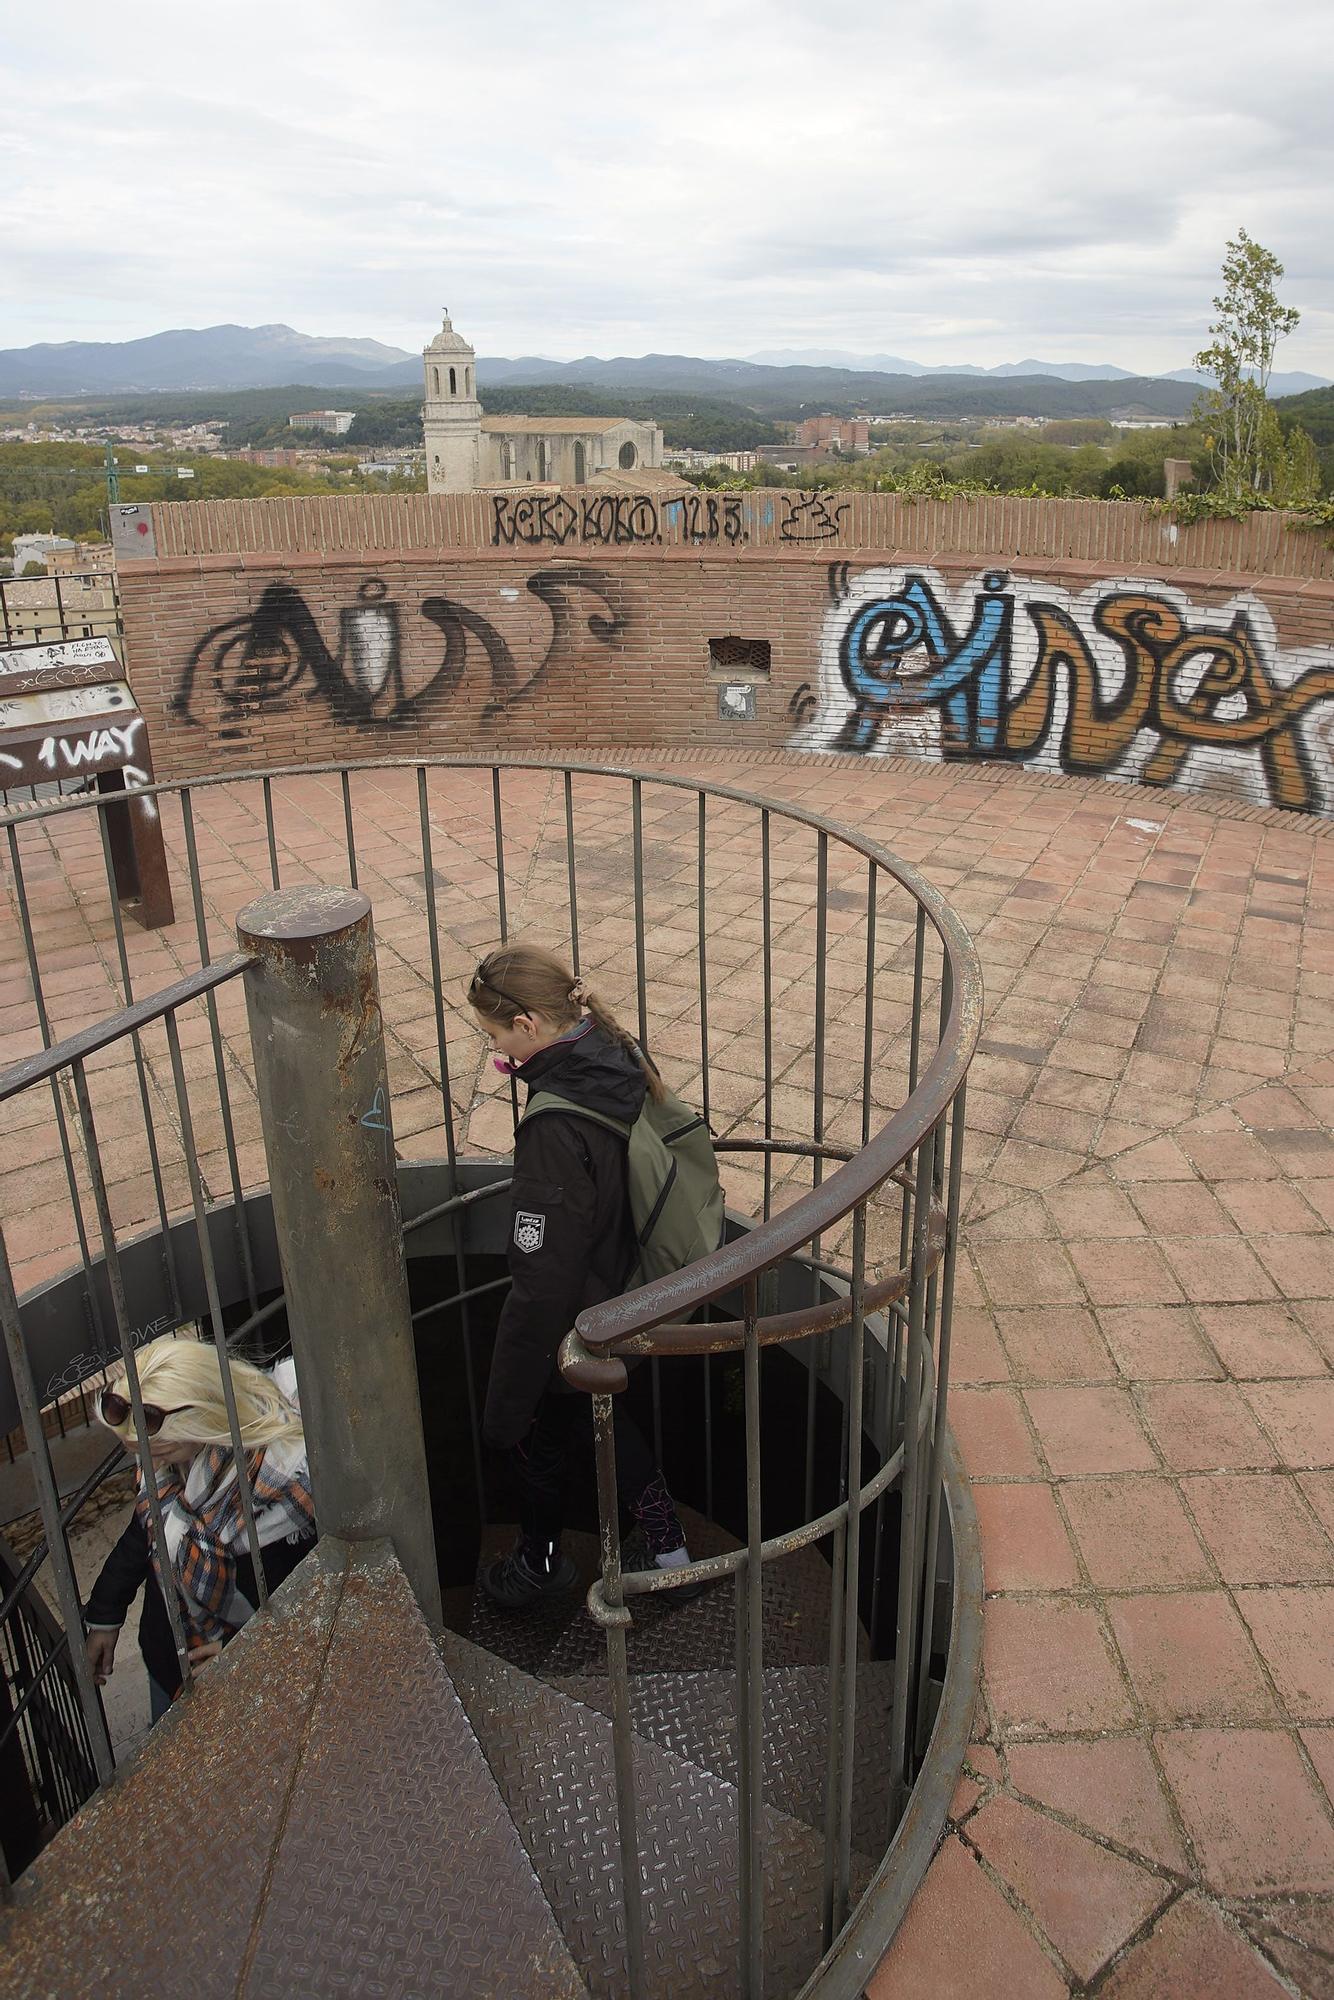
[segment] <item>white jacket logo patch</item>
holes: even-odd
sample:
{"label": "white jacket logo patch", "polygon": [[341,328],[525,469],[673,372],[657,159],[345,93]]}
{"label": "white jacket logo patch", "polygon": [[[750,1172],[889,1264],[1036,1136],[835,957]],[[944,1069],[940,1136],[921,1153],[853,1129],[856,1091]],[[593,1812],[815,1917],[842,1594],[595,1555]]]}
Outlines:
{"label": "white jacket logo patch", "polygon": [[513,1235],[515,1244],[525,1253],[533,1253],[540,1249],[544,1240],[546,1215],[518,1210],[516,1214]]}

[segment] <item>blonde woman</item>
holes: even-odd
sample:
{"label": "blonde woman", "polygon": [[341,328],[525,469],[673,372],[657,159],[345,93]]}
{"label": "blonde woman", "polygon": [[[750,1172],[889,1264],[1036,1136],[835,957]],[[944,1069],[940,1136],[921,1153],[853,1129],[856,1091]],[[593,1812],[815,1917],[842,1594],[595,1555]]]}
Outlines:
{"label": "blonde woman", "polygon": [[[139,1641],[149,1673],[152,1716],[155,1722],[180,1690],[180,1671],[162,1592],[170,1588],[178,1596],[192,1663],[212,1658],[257,1608],[258,1592],[234,1467],[218,1354],[212,1342],[168,1335],[149,1344],[136,1357],[149,1448],[154,1464],[172,1573],[161,1576],[150,1529],[148,1496],[142,1485],[131,1520],[96,1581],[86,1609],[88,1655],[99,1684],[110,1675],[120,1629],[139,1586],[146,1586]],[[235,1358],[231,1371],[267,1584],[272,1591],[314,1545],[314,1514],[293,1362],[281,1361],[271,1374]],[[98,1399],[100,1420],[134,1452],[134,1419],[123,1375],[111,1382]]]}

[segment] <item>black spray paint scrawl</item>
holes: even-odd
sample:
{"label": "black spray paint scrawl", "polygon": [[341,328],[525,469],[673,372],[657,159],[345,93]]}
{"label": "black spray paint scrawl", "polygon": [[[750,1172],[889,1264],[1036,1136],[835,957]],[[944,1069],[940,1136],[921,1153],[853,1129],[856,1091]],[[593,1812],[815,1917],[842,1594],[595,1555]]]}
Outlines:
{"label": "black spray paint scrawl", "polygon": [[[399,727],[418,719],[425,704],[455,695],[470,663],[470,639],[479,647],[489,669],[489,698],[481,714],[484,721],[534,694],[554,669],[571,658],[584,630],[601,644],[612,644],[628,627],[619,581],[594,568],[537,570],[526,579],[526,589],[548,609],[553,629],[537,670],[522,678],[507,640],[483,614],[451,598],[431,595],[420,602],[420,615],[439,629],[445,642],[442,660],[425,684],[409,692],[403,671],[401,608],[389,600],[385,583],[376,577],[359,585],[355,602],[340,610],[338,650],[330,650],[301,592],[287,582],[268,585],[253,613],[215,625],[194,647],[171,705],[173,713],[196,725],[201,720],[194,710],[202,676],[225,709],[244,717],[287,704],[297,695],[326,701],[335,719],[350,725]],[[579,605],[581,592],[601,599],[608,614]],[[225,737],[243,733],[224,724],[219,733]]]}

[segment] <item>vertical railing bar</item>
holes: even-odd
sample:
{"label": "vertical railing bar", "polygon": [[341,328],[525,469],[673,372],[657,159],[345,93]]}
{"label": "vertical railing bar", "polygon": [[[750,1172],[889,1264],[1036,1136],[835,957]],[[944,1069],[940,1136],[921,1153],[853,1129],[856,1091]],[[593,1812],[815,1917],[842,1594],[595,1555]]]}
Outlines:
{"label": "vertical railing bar", "polygon": [[916,1753],[919,1758],[925,1753],[927,1729],[926,1698],[934,1617],[934,1585],[943,1487],[942,1472],[952,1324],[953,1287],[959,1228],[960,1191],[965,1123],[966,1080],[960,1084],[951,1112],[949,1179],[945,1242],[940,1287],[940,1319],[928,1493],[928,1519],[924,1568],[924,1607],[922,1617],[923,1670],[919,1684],[919,1699],[916,1726]]}
{"label": "vertical railing bar", "polygon": [[[825,1042],[827,991],[826,959],[827,949],[828,837],[822,828],[817,833],[816,934],[813,1106],[813,1142],[818,1147],[824,1141]],[[817,1351],[828,1355],[830,1343],[822,1340],[810,1353],[808,1368],[805,1451],[805,1519],[814,1515],[814,1456],[818,1383]],[[823,1162],[817,1153],[812,1162],[813,1189],[822,1185]],[[820,1304],[820,1275],[812,1272],[812,1306]],[[818,1260],[822,1254],[822,1238],[817,1235],[812,1242],[812,1256]]]}
{"label": "vertical railing bar", "polygon": [[902,1425],[904,1459],[901,1483],[900,1563],[898,1581],[897,1625],[891,1721],[891,1797],[888,1839],[900,1818],[907,1791],[907,1723],[918,1581],[913,1572],[918,1533],[919,1466],[918,1399],[921,1379],[926,1260],[933,1159],[934,1130],[918,1147],[910,1291],[909,1331]]}
{"label": "vertical railing bar", "polygon": [[[910,1097],[916,1088],[919,1070],[926,925],[926,910],[919,905],[917,912],[915,938],[913,999],[910,1037],[908,1091]],[[913,1200],[905,1187],[903,1194],[901,1217],[899,1263],[901,1269],[907,1262],[909,1246],[915,1221]],[[889,1435],[893,1436],[897,1427],[900,1382],[897,1363],[890,1376]],[[905,1169],[912,1173],[915,1157],[909,1153],[904,1162]]]}
{"label": "vertical railing bar", "polygon": [[868,861],[867,918],[862,1087],[862,1147],[869,1143],[871,1120],[871,1084],[874,1048],[878,878],[877,862],[873,858]]}
{"label": "vertical railing bar", "polygon": [[749,1559],[745,1551],[741,1551],[733,1576],[734,1598],[734,1670],[737,1691],[736,1712],[739,1926],[737,1989],[743,2000],[749,2000],[749,1941],[752,1927],[751,1878],[746,1862],[752,1843],[752,1803],[750,1786],[751,1744],[749,1725],[750,1658],[748,1616],[748,1589]]}
{"label": "vertical railing bar", "polygon": [[[212,989],[205,995],[230,1185],[233,1198],[233,1218],[248,1300],[252,1313],[259,1305],[248,1219],[245,1209],[216,993]],[[198,859],[192,799],[188,785],[181,788],[180,800],[201,968],[209,963],[210,949]]]}
{"label": "vertical railing bar", "polygon": [[[420,833],[440,1082],[448,1171],[447,1183],[451,1197],[457,1194],[457,1140],[454,1121],[433,858],[427,766],[419,762],[417,769]],[[485,1474],[480,1433],[471,1305],[466,1297],[460,1304],[461,1331],[474,1479],[480,1519],[487,1520]],[[455,1217],[453,1228],[456,1281],[460,1294],[468,1291],[461,1221]]]}
{"label": "vertical railing bar", "polygon": [[[761,813],[762,943],[764,1092],[763,1113],[765,1140],[773,1139],[773,1011],[771,876],[771,816],[767,807]],[[763,1218],[768,1221],[772,1208],[773,1176],[773,1153],[766,1147],[763,1168]]]}
{"label": "vertical railing bar", "polygon": [[[147,1071],[140,1032],[134,1030],[131,1039],[161,1233],[162,1251],[174,1315],[179,1322],[184,1315],[174,1249],[168,1222],[164,1187]],[[133,988],[123,925],[116,888],[107,821],[107,809],[99,805],[96,810],[103,853],[104,866],[114,923],[125,1005],[133,1004]]]}
{"label": "vertical railing bar", "polygon": [[61,578],[58,570],[54,574],[55,595],[59,634],[62,640],[68,636]]}
{"label": "vertical railing bar", "polygon": [[492,778],[493,827],[496,862],[498,923],[501,944],[508,942],[508,924],[503,826],[503,813],[500,766],[492,766],[491,774]]}
{"label": "vertical railing bar", "polygon": [[581,976],[575,843],[574,823],[572,773],[567,769],[564,773],[564,803],[566,838],[567,877],[570,924],[572,965],[576,980]]}
{"label": "vertical railing bar", "polygon": [[45,1435],[37,1389],[24,1336],[7,1248],[0,1228],[0,1315],[13,1384],[28,1444],[43,1527],[56,1584],[57,1596],[69,1646],[69,1655],[99,1783],[105,1785],[114,1776],[115,1764],[105,1718],[84,1647],[82,1612],[72,1562],[61,1524],[59,1495]]}
{"label": "vertical railing bar", "polygon": [[845,1669],[843,1652],[845,1573],[847,1541],[847,1518],[843,1513],[835,1526],[831,1566],[828,1658],[827,1755],[824,1779],[824,1842],[822,1888],[822,1947],[827,1950],[835,1935],[835,1888],[841,1805],[841,1786],[839,1778],[843,1759],[843,1682]]}
{"label": "vertical railing bar", "polygon": [[843,1604],[844,1613],[842,1710],[839,1771],[839,1825],[834,1915],[835,1929],[841,1928],[850,1908],[851,1834],[855,1761],[854,1757],[858,1650],[862,1420],[864,1373],[864,1307],[867,1215],[864,1201],[854,1210],[847,1399],[848,1407],[847,1534]]}
{"label": "vertical railing bar", "polygon": [[709,1037],[707,987],[707,839],[706,794],[701,790],[698,796],[697,849],[697,947],[700,1020],[700,1046],[702,1081],[702,1112],[706,1125],[711,1126]]}
{"label": "vertical railing bar", "polygon": [[[493,824],[497,885],[497,912],[501,945],[507,944],[509,933],[507,895],[506,891],[501,772],[497,764],[491,767],[492,783]],[[513,1125],[516,1135],[519,1119],[519,1106],[516,1080],[511,1074],[509,1084]]]}
{"label": "vertical railing bar", "polygon": [[592,1397],[596,1457],[603,1596],[612,1614],[621,1613],[606,1629],[608,1672],[610,1686],[619,1847],[625,1926],[629,2000],[643,2000],[645,1985],[643,1903],[638,1844],[633,1743],[625,1633],[630,1620],[624,1604],[621,1576],[618,1500],[612,1398],[604,1394]]}
{"label": "vertical railing bar", "polygon": [[351,887],[355,889],[359,887],[350,781],[350,774],[344,767],[340,773],[345,829],[345,838]]}
{"label": "vertical railing bar", "polygon": [[747,1546],[746,1580],[747,1674],[745,1730],[748,1741],[746,1788],[749,1799],[749,1839],[741,1854],[741,1866],[748,1879],[749,1932],[743,1935],[745,1982],[743,1990],[750,2000],[762,2000],[764,1924],[763,1757],[763,1560],[762,1548],[760,1358],[757,1326],[759,1314],[757,1278],[747,1278],[743,1291]]}
{"label": "vertical railing bar", "polygon": [[133,1416],[137,1456],[150,1519],[150,1541],[157,1558],[162,1595],[177,1655],[183,1688],[189,1688],[192,1678],[188,1644],[180,1610],[180,1596],[173,1583],[174,1571],[163,1522],[157,1475],[147,1436],[133,1339],[130,1329],[123,1278],[83,1062],[77,1060],[71,1065],[78,1117],[103,1247],[104,1263]]}
{"label": "vertical railing bar", "polygon": [[451,1198],[457,1194],[457,1153],[451,1094],[439,935],[438,913],[436,904],[426,765],[418,763],[417,768],[421,841],[430,959],[436,1023],[437,1045],[448,1168],[448,1184]]}
{"label": "vertical railing bar", "polygon": [[281,887],[280,874],[273,809],[271,777],[265,775],[262,780],[262,790],[267,842],[270,862],[271,884],[275,890]]}
{"label": "vertical railing bar", "polygon": [[[58,1076],[52,1076],[50,1086],[78,1241],[85,1291],[99,1353],[106,1352],[107,1341],[100,1300],[93,1278],[91,1255],[65,1110]],[[49,1016],[45,1001],[38,957],[32,927],[16,827],[11,823],[6,829],[25,954],[43,1046],[50,1048],[52,1041]]]}
{"label": "vertical railing bar", "polygon": [[701,1357],[703,1372],[704,1438],[705,1462],[704,1480],[705,1502],[705,1518],[712,1521],[714,1513],[713,1426],[713,1404],[711,1359],[707,1354]]}
{"label": "vertical railing bar", "polygon": [[253,1493],[236,1401],[222,1309],[193,1132],[193,1124],[181,1052],[176,1008],[169,1009],[163,1019],[182,1133],[195,1227],[213,1340],[217,1352],[233,1454],[235,1473],[248,1546],[251,1554],[260,1609],[268,1608],[269,1596],[254,1508]]}
{"label": "vertical railing bar", "polygon": [[637,778],[632,780],[633,859],[636,947],[637,1011],[639,1047],[646,1053],[649,1049],[645,960],[645,920],[643,858],[642,781]]}

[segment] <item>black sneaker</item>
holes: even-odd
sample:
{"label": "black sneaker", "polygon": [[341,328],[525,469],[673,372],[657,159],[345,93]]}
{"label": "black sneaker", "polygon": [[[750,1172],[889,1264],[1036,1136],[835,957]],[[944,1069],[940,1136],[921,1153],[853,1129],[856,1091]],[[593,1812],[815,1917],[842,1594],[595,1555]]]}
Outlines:
{"label": "black sneaker", "polygon": [[578,1581],[577,1567],[567,1555],[560,1555],[550,1570],[540,1570],[531,1565],[519,1544],[508,1556],[487,1566],[481,1573],[481,1585],[488,1598],[502,1609],[516,1611],[529,1609],[569,1591]]}

